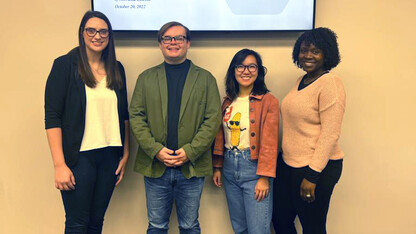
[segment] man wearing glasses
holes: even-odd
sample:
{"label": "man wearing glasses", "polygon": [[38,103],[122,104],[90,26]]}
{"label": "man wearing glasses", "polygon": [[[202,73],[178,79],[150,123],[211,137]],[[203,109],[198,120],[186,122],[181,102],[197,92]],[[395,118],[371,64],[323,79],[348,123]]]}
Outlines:
{"label": "man wearing glasses", "polygon": [[143,72],[138,78],[130,106],[130,119],[131,127],[139,146],[135,163],[134,170],[144,175],[149,224],[147,233],[167,233],[173,202],[177,203],[176,207],[180,233],[201,233],[198,218],[198,210],[205,176],[212,175],[211,145],[219,128],[221,117],[219,93],[215,78],[207,71],[193,64],[187,57],[187,51],[190,46],[191,35],[188,28],[177,22],[169,22],[161,27],[158,33],[159,46],[164,57],[164,62]]}

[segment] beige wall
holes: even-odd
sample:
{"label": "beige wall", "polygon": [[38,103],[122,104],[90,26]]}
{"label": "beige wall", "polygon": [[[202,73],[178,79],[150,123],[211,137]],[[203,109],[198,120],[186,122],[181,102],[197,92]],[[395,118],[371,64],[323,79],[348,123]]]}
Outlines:
{"label": "beige wall", "polygon": [[[341,145],[345,152],[344,171],[341,179],[335,190],[328,219],[328,233],[416,233],[415,215],[416,203],[413,198],[416,193],[415,167],[416,163],[415,122],[416,79],[414,33],[416,18],[412,15],[416,6],[415,0],[388,1],[384,0],[319,0],[317,4],[316,26],[327,26],[338,32],[342,62],[333,72],[343,78],[347,93],[347,108],[344,120]],[[81,0],[65,1],[40,0],[34,1],[2,1],[0,9],[0,75],[2,84],[0,88],[0,146],[0,233],[33,233],[46,234],[63,233],[64,214],[60,196],[53,184],[54,171],[45,135],[43,120],[43,95],[45,82],[54,58],[65,53],[77,44],[76,32],[82,15],[90,6],[90,2]],[[301,73],[291,62],[291,48],[298,33],[242,34],[236,35],[222,33],[216,37],[209,34],[197,34],[188,57],[209,70],[217,77],[222,95],[225,70],[233,54],[242,47],[250,47],[260,52],[268,69],[267,82],[273,93],[281,100]],[[130,160],[125,180],[116,190],[106,216],[104,233],[144,233],[147,225],[143,180],[142,176],[132,171],[132,160]],[[118,58],[124,65],[127,72],[129,97],[131,96],[137,75],[146,68],[158,63],[163,59],[152,36],[139,34],[129,35],[122,34],[116,41]],[[211,178],[207,178],[201,203],[200,216],[201,226],[205,233],[232,233],[226,207],[224,191],[213,187]],[[172,233],[176,233],[176,218],[172,218]],[[136,147],[134,143],[131,151],[133,160]]]}

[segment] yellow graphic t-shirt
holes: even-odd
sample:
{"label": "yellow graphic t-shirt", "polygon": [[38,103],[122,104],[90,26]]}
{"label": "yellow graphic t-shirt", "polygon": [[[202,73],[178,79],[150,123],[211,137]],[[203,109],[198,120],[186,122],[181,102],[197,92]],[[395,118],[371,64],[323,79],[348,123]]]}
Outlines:
{"label": "yellow graphic t-shirt", "polygon": [[245,97],[240,97],[235,100],[231,104],[226,110],[223,119],[223,125],[225,140],[225,147],[228,149],[237,149],[241,150],[246,149],[250,147],[249,136],[250,129],[249,122],[249,96]]}

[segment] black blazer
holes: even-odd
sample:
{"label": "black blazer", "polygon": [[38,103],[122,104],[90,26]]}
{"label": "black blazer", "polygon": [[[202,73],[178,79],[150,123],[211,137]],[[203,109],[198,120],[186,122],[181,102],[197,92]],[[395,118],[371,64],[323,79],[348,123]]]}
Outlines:
{"label": "black blazer", "polygon": [[[85,127],[86,95],[85,86],[78,72],[78,53],[76,48],[67,54],[56,59],[46,82],[45,95],[45,129],[54,128],[61,128],[62,132],[62,139],[63,151],[66,164],[70,167],[75,165],[78,159],[80,149]],[[128,110],[125,72],[122,64],[118,62],[119,68],[123,81],[123,88],[115,90],[118,101],[118,111],[121,141],[124,146],[125,132],[125,120],[128,120]],[[123,154],[123,148],[120,146],[120,158]]]}

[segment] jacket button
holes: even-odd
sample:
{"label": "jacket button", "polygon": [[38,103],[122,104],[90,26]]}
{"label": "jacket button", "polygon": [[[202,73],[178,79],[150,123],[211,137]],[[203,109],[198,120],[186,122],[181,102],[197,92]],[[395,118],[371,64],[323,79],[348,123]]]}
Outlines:
{"label": "jacket button", "polygon": [[253,103],[254,101],[254,99],[250,99],[250,102]]}
{"label": "jacket button", "polygon": [[255,150],[256,147],[254,145],[250,147],[252,148],[250,149]]}
{"label": "jacket button", "polygon": [[255,136],[255,132],[251,132],[251,136],[254,137]]}
{"label": "jacket button", "polygon": [[255,120],[253,119],[250,120],[251,123],[255,123]]}
{"label": "jacket button", "polygon": [[250,112],[254,112],[254,108],[250,108]]}

